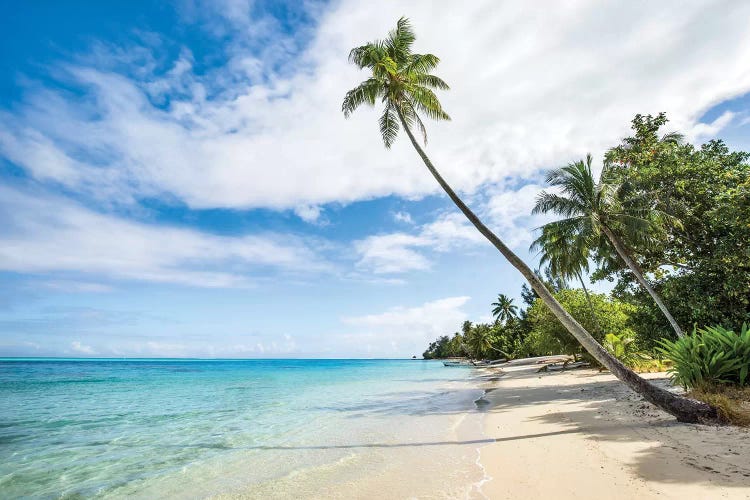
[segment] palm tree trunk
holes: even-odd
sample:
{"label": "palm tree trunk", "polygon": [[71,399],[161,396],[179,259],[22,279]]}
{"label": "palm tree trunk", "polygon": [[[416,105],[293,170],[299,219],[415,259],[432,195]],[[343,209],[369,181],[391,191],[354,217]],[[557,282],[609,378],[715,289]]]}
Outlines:
{"label": "palm tree trunk", "polygon": [[562,324],[581,344],[592,356],[629,387],[645,399],[675,416],[678,421],[692,423],[715,422],[719,419],[715,408],[704,403],[680,396],[652,384],[635,373],[606,351],[558,302],[536,274],[496,236],[460,198],[441,176],[418,143],[404,119],[402,113],[398,110],[399,119],[413,146],[430,172],[457,207],[476,228],[526,279],[534,290]]}
{"label": "palm tree trunk", "polygon": [[679,338],[685,335],[669,311],[661,298],[645,278],[641,269],[631,256],[623,244],[615,234],[604,224],[602,224],[602,230],[610,241],[618,254],[633,273],[641,286],[646,289],[669,322]]}
{"label": "palm tree trunk", "polygon": [[602,332],[601,327],[598,321],[598,317],[595,310],[589,293],[580,272],[576,270],[576,274],[579,280],[585,295],[591,314],[596,330],[601,334]]}

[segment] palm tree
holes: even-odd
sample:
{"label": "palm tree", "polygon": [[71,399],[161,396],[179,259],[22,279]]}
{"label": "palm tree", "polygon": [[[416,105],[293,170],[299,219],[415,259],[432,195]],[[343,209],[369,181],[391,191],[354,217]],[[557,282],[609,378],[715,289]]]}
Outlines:
{"label": "palm tree", "polygon": [[517,306],[513,305],[513,299],[503,294],[498,294],[497,301],[492,303],[491,306],[494,306],[492,310],[493,317],[495,317],[496,321],[506,323],[517,316]]}
{"label": "palm tree", "polygon": [[645,290],[650,294],[679,337],[683,337],[683,332],[658,294],[645,278],[643,272],[624,242],[626,240],[640,243],[646,246],[652,243],[654,234],[659,234],[666,223],[675,221],[664,213],[652,207],[639,204],[627,204],[622,201],[620,186],[606,182],[606,170],[602,172],[602,180],[596,183],[591,171],[592,158],[589,153],[586,158],[549,172],[546,177],[547,183],[561,190],[560,194],[548,192],[541,192],[532,213],[545,213],[552,212],[564,217],[564,219],[546,224],[554,233],[589,249],[592,242],[601,240],[603,234]]}
{"label": "palm tree", "polygon": [[349,56],[351,62],[371,73],[369,78],[347,93],[341,109],[347,117],[362,104],[374,105],[378,99],[384,104],[384,112],[380,119],[380,132],[385,145],[390,148],[401,125],[420,158],[441,187],[458,208],[477,229],[526,279],[530,285],[559,320],[594,358],[645,399],[674,415],[678,420],[688,422],[717,421],[717,411],[712,406],[671,393],[648,382],[613,357],[561,306],[536,274],[490,230],[462,200],[441,176],[420,145],[411,129],[416,125],[426,142],[426,130],[417,112],[435,119],[450,119],[431,88],[448,89],[448,84],[430,73],[440,61],[435,55],[414,53],[411,48],[416,37],[407,18],[401,18],[386,39],[372,42],[353,49]]}
{"label": "palm tree", "polygon": [[546,265],[550,273],[566,281],[577,277],[584,292],[595,327],[600,334],[602,333],[592,301],[584,280],[582,274],[589,271],[589,259],[592,244],[589,238],[579,235],[561,232],[559,226],[547,225],[542,228],[540,236],[530,246],[531,251],[537,251],[541,252],[540,265]]}
{"label": "palm tree", "polygon": [[[494,345],[496,340],[492,328],[486,324],[481,324],[473,325],[468,321],[464,323],[464,337],[468,350],[475,359],[482,359],[489,355],[491,350],[501,354],[507,358],[511,357],[508,354]],[[468,323],[468,328],[465,327]]]}

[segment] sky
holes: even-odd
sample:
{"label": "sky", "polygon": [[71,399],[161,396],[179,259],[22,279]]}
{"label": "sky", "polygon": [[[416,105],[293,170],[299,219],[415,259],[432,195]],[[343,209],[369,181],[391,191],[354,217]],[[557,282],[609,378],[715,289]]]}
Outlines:
{"label": "sky", "polygon": [[386,151],[378,135],[377,111],[365,107],[346,120],[340,110],[343,94],[367,76],[346,61],[350,48],[385,35],[401,15],[410,17],[417,33],[416,51],[436,53],[442,60],[436,71],[452,88],[439,96],[453,121],[428,124],[427,152],[447,179],[500,236],[533,267],[538,257],[527,250],[536,229],[548,219],[529,215],[547,170],[592,154],[596,160],[627,135],[634,114],[668,113],[668,131],[678,131],[697,144],[720,137],[734,149],[750,150],[750,3],[745,1],[657,2],[588,1],[532,2],[485,0],[462,2],[184,0],[113,2],[39,0],[35,2],[6,2],[0,40],[0,300],[0,356],[163,357],[401,357],[421,354],[430,339],[456,331],[464,320],[487,321],[495,295],[505,293],[520,302],[521,277],[472,229],[441,193],[404,136]]}

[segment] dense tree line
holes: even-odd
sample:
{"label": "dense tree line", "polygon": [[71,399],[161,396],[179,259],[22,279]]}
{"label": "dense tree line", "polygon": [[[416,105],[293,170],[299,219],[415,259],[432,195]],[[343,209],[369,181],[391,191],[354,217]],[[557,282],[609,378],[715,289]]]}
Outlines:
{"label": "dense tree line", "polygon": [[[531,247],[539,252],[544,282],[564,308],[602,344],[607,333],[631,340],[645,356],[656,355],[655,349],[661,339],[673,339],[678,335],[647,289],[640,286],[633,270],[622,260],[608,237],[597,229],[591,218],[609,219],[609,224],[622,235],[620,243],[633,261],[636,270],[658,296],[681,330],[692,330],[693,326],[722,325],[737,329],[750,320],[750,154],[730,151],[722,141],[711,141],[697,148],[675,133],[658,135],[667,122],[665,114],[634,117],[632,134],[606,153],[600,181],[596,181],[591,170],[592,158],[552,172],[547,179],[562,191],[540,196],[536,211],[560,213],[568,217],[544,226]],[[460,332],[440,337],[423,353],[425,358],[463,357],[491,359],[562,353],[585,357],[587,353],[530,288],[524,284],[521,310],[503,293],[491,305],[496,321],[491,324],[464,323]],[[611,296],[589,292],[587,284],[603,280],[615,282]],[[616,200],[596,200],[596,186],[605,183]]]}

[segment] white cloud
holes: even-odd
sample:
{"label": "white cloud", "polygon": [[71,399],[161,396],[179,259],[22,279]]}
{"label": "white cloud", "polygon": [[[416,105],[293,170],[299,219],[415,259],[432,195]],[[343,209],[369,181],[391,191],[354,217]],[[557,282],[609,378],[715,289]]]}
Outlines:
{"label": "white cloud", "polygon": [[[441,214],[432,222],[416,227],[413,233],[399,232],[369,236],[354,243],[356,251],[360,257],[358,264],[360,268],[369,270],[376,274],[390,274],[429,269],[431,265],[430,252],[448,252],[460,249],[465,250],[477,245],[484,245],[488,244],[483,236],[457,210]],[[516,189],[487,189],[484,193],[486,199],[474,201],[475,210],[495,233],[512,248],[519,250],[525,250],[534,238],[534,229],[551,220],[552,215],[532,215],[531,213],[539,193],[546,188],[536,184],[528,184]]]}
{"label": "white cloud", "polygon": [[252,284],[254,270],[270,268],[278,272],[301,273],[325,271],[331,269],[309,244],[292,235],[263,234],[232,237],[212,235],[193,230],[161,225],[151,225],[129,221],[115,216],[100,214],[61,198],[47,198],[0,187],[0,269],[25,273],[66,272],[91,273],[113,278],[184,284],[205,287],[245,286]]}
{"label": "white cloud", "polygon": [[413,248],[430,246],[430,241],[420,236],[414,236],[403,233],[392,233],[388,234],[370,236],[354,243],[355,250],[361,257],[358,263],[359,267],[371,270],[377,274],[399,273],[407,271],[428,269],[430,265],[428,259]]}
{"label": "white cloud", "polygon": [[471,297],[459,296],[430,301],[414,307],[393,307],[382,313],[342,318],[341,322],[351,328],[351,333],[335,337],[335,341],[345,344],[338,348],[345,351],[362,352],[362,348],[372,356],[408,356],[421,353],[430,341],[441,335],[456,331],[467,317],[463,309]]}
{"label": "white cloud", "polygon": [[71,344],[71,349],[77,353],[90,355],[95,354],[95,350],[90,346],[82,344],[80,341],[73,341]]}
{"label": "white cloud", "polygon": [[414,224],[414,222],[411,216],[408,212],[400,211],[398,211],[392,214],[395,221],[407,224]]}
{"label": "white cloud", "polygon": [[[134,197],[172,195],[194,207],[266,207],[278,209],[360,200],[391,194],[414,197],[437,190],[403,137],[389,153],[379,142],[375,113],[365,110],[346,122],[338,109],[344,92],[366,76],[347,64],[346,57],[351,46],[383,35],[405,11],[402,2],[354,2],[337,2],[321,19],[308,47],[278,73],[268,73],[269,63],[294,56],[298,40],[284,38],[263,51],[241,42],[232,46],[228,65],[201,77],[193,71],[188,50],[183,51],[167,75],[124,76],[97,62],[66,65],[67,77],[87,89],[83,99],[74,99],[55,90],[28,89],[26,101],[0,117],[0,152],[41,180],[59,182],[69,188],[115,202],[126,202]],[[540,169],[574,160],[588,151],[600,152],[623,136],[634,113],[668,111],[674,129],[715,134],[726,122],[716,121],[707,128],[695,127],[697,118],[710,106],[750,90],[750,32],[746,28],[750,3],[741,1],[687,3],[674,0],[643,7],[637,3],[583,1],[549,4],[486,0],[463,5],[461,10],[446,16],[446,8],[425,0],[410,2],[408,12],[418,32],[417,50],[436,52],[443,60],[438,72],[454,87],[442,99],[454,122],[430,125],[429,153],[448,180],[460,189],[472,191],[483,183],[499,183],[509,176],[531,177]],[[267,19],[252,20],[248,2],[227,1],[219,5],[196,3],[192,14],[202,18],[222,12],[216,34],[236,36],[250,24],[263,36],[277,33]],[[154,106],[151,99],[172,91],[172,102],[165,110]],[[127,47],[114,56],[130,57]],[[143,63],[141,73],[155,66]]]}
{"label": "white cloud", "polygon": [[510,247],[518,249],[526,247],[531,243],[534,237],[534,229],[539,227],[553,219],[554,215],[532,215],[531,213],[535,205],[537,196],[544,190],[551,190],[550,188],[534,184],[527,184],[516,190],[506,190],[490,196],[483,208],[490,226]]}
{"label": "white cloud", "polygon": [[430,261],[423,253],[428,251],[445,252],[479,242],[483,240],[482,236],[464,220],[462,213],[449,212],[441,215],[435,221],[419,226],[417,234],[409,234],[402,232],[374,235],[358,241],[354,242],[355,250],[360,257],[357,264],[360,268],[369,270],[376,274],[387,274],[429,269]]}
{"label": "white cloud", "polygon": [[710,123],[698,123],[692,126],[685,134],[688,140],[693,141],[708,137],[714,136],[732,122],[736,115],[736,114],[730,111],[726,111]]}
{"label": "white cloud", "polygon": [[311,223],[317,223],[321,222],[320,218],[322,211],[321,207],[314,205],[303,205],[295,208],[295,214],[299,217],[306,222]]}

